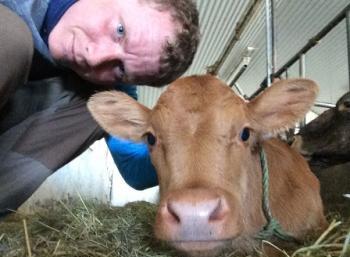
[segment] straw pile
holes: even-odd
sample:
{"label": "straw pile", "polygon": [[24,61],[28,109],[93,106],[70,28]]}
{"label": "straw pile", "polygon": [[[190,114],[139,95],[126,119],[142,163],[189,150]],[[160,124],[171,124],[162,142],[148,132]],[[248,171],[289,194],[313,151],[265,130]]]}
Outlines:
{"label": "straw pile", "polygon": [[[155,239],[153,235],[152,228],[156,211],[156,205],[144,202],[137,202],[129,204],[124,207],[112,207],[94,202],[85,202],[80,199],[80,201],[60,202],[54,207],[42,209],[39,213],[29,216],[17,214],[11,215],[0,222],[0,257],[47,257],[51,256],[76,257],[161,257],[177,257],[181,255]],[[308,256],[317,257],[350,257],[349,243],[350,239],[350,220],[341,222],[340,217],[332,217],[337,220],[332,222],[327,230],[315,241],[310,243],[290,254],[285,253],[285,257],[304,257]],[[232,257],[236,254],[230,252],[220,255],[224,257]]]}

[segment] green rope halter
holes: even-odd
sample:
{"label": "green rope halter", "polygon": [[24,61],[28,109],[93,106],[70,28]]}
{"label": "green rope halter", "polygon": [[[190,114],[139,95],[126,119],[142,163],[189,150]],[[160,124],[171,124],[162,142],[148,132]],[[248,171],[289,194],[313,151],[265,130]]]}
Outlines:
{"label": "green rope halter", "polygon": [[285,232],[280,224],[272,215],[269,202],[269,173],[266,155],[264,149],[260,146],[260,160],[262,171],[262,183],[263,187],[262,207],[264,215],[267,221],[267,223],[263,228],[257,235],[256,238],[262,240],[270,239],[274,236],[285,241],[290,241],[299,242],[294,237]]}

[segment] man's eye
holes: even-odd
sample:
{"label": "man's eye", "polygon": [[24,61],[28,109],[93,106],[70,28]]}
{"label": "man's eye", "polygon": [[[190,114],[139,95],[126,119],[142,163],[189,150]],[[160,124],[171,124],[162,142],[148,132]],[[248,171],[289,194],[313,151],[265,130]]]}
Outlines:
{"label": "man's eye", "polygon": [[125,29],[123,25],[122,24],[118,24],[116,30],[116,36],[119,37],[123,37],[125,34]]}

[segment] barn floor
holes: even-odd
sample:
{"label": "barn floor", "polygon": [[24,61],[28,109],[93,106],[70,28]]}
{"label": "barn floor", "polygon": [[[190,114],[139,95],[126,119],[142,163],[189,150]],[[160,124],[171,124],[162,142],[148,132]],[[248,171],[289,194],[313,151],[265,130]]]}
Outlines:
{"label": "barn floor", "polygon": [[[143,256],[174,257],[180,255],[154,239],[152,231],[152,226],[156,210],[156,205],[145,202],[137,202],[129,204],[124,207],[112,207],[102,204],[78,200],[67,203],[60,202],[54,207],[45,207],[39,213],[29,216],[15,214],[8,217],[0,222],[0,256],[7,257],[20,257],[24,256],[35,257],[61,256],[68,257],[107,257],[139,257]],[[348,244],[350,240],[350,219],[345,219],[337,215],[332,214],[329,221],[334,221],[329,228],[317,241],[309,242],[303,247],[290,254],[285,253],[285,257],[304,257],[308,256],[319,257],[346,257],[350,256],[350,248]],[[222,253],[221,257],[230,257],[237,256],[233,251]],[[337,222],[342,220],[344,223]]]}

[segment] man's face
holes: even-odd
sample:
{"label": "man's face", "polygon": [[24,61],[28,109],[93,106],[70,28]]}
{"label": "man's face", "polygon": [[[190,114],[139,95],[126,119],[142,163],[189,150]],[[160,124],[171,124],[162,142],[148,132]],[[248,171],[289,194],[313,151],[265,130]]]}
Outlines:
{"label": "man's face", "polygon": [[49,49],[54,59],[65,66],[69,67],[86,80],[96,83],[108,85],[117,82],[137,82],[137,78],[158,73],[161,51],[166,41],[173,41],[177,26],[172,22],[169,12],[159,12],[146,3],[139,2],[139,0],[79,0],[69,8],[49,35]]}

